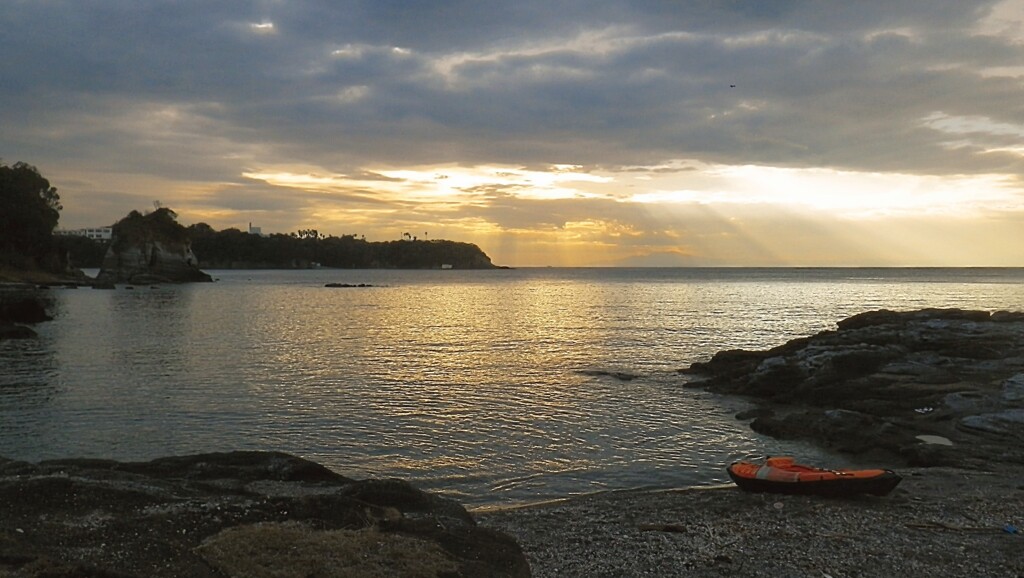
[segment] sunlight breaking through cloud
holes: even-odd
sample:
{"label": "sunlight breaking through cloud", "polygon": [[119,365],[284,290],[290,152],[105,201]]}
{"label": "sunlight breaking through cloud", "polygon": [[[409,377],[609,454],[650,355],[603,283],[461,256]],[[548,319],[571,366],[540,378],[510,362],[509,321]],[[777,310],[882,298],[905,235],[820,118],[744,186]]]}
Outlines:
{"label": "sunlight breaking through cloud", "polygon": [[528,199],[552,200],[595,197],[577,186],[584,183],[607,183],[611,178],[580,172],[570,165],[554,165],[547,171],[495,166],[462,167],[441,165],[434,167],[420,167],[401,169],[372,169],[368,172],[385,178],[370,179],[343,175],[328,175],[315,172],[296,172],[267,170],[246,172],[242,176],[278,186],[325,192],[359,189],[371,190],[384,198],[400,198],[407,201],[460,200],[465,203],[478,202],[482,199],[500,195]]}
{"label": "sunlight breaking through cloud", "polygon": [[259,34],[276,34],[277,30],[273,22],[262,22],[258,23],[251,23],[250,28],[255,32]]}
{"label": "sunlight breaking through cloud", "polygon": [[936,112],[924,118],[924,125],[940,131],[956,134],[988,134],[1000,136],[1010,136],[1024,138],[1024,124],[1016,124],[994,121],[990,118],[981,116],[958,116],[950,115],[940,112]]}
{"label": "sunlight breaking through cloud", "polygon": [[105,225],[158,199],[178,212],[182,222],[244,228],[251,219],[268,232],[307,229],[393,238],[397,231],[423,231],[475,243],[504,264],[720,264],[969,263],[1021,264],[1024,224],[1024,129],[1016,103],[1024,68],[1024,0],[870,2],[809,12],[786,5],[729,2],[625,3],[464,3],[457,12],[427,3],[364,2],[346,10],[274,0],[251,5],[214,2],[199,12],[180,2],[140,11],[125,3],[89,4],[41,2],[0,3],[2,65],[0,150],[5,161],[35,164],[61,192],[63,228]]}
{"label": "sunlight breaking through cloud", "polygon": [[773,205],[824,211],[834,215],[858,219],[901,214],[920,216],[926,214],[967,215],[995,209],[1024,209],[1024,199],[1014,190],[1012,177],[1005,175],[978,175],[943,177],[887,173],[865,173],[827,169],[797,169],[747,165],[709,167],[704,174],[710,181],[705,189],[686,189],[658,190],[632,195],[626,201],[641,203],[672,203]]}

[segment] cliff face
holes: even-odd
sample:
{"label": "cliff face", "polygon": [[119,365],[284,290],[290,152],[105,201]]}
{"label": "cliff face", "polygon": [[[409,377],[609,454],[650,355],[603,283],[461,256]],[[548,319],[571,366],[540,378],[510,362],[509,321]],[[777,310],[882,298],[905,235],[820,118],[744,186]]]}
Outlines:
{"label": "cliff face", "polygon": [[210,282],[212,277],[198,269],[198,260],[193,253],[186,229],[175,221],[175,214],[168,209],[162,208],[145,216],[134,212],[113,226],[114,239],[107,251],[96,283],[154,283],[177,282]]}
{"label": "cliff face", "polygon": [[198,262],[189,245],[180,243],[172,244],[153,240],[138,242],[119,248],[112,244],[105,256],[101,270],[97,277],[98,283],[153,283],[176,282],[210,282],[212,277],[198,269]]}

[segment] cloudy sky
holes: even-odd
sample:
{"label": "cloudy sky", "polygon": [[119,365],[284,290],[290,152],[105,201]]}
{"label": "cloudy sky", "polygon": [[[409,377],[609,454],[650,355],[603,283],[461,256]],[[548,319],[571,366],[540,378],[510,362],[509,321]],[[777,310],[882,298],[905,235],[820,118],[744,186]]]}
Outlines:
{"label": "cloudy sky", "polygon": [[313,228],[330,235],[357,234],[378,242],[412,235],[475,242],[498,264],[517,266],[711,265],[826,266],[886,265],[1024,266],[1024,0],[748,0],[615,0],[417,1],[1,0],[0,10],[0,160],[33,164],[57,187],[64,205],[62,228],[105,225],[157,201],[177,211],[181,223],[281,232]]}

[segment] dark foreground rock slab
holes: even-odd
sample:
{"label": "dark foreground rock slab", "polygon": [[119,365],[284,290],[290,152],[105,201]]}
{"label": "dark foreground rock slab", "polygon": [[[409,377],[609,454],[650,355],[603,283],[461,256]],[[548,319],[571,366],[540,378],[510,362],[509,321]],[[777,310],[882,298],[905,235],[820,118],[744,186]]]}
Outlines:
{"label": "dark foreground rock slab", "polygon": [[461,505],[419,490],[400,480],[351,480],[314,463],[286,454],[262,452],[238,452],[166,458],[142,463],[78,459],[29,463],[0,459],[0,576],[55,577],[189,576],[194,577],[252,576],[530,576],[530,569],[517,543],[504,533],[479,527]]}
{"label": "dark foreground rock slab", "polygon": [[995,467],[1004,463],[1024,463],[1024,313],[926,309],[906,312],[883,310],[863,313],[837,323],[837,329],[798,339],[766,351],[726,350],[681,372],[699,377],[688,385],[713,391],[752,397],[761,406],[750,426],[759,432],[785,439],[807,439],[844,453],[890,458],[914,465],[952,465],[970,467]]}
{"label": "dark foreground rock slab", "polygon": [[52,319],[48,311],[53,307],[52,300],[47,291],[30,284],[8,283],[0,283],[0,341],[7,339],[26,339],[36,337],[36,332],[25,325],[48,321]]}

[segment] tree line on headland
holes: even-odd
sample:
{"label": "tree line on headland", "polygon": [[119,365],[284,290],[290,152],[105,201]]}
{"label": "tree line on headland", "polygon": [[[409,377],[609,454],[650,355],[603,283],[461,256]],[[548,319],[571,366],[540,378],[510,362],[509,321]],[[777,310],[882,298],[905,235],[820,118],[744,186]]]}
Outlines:
{"label": "tree line on headland", "polygon": [[474,244],[444,240],[399,240],[379,242],[370,242],[352,235],[333,236],[320,234],[312,229],[289,234],[254,235],[234,228],[216,231],[204,222],[187,227],[193,250],[203,268],[219,269],[230,268],[252,269],[257,268],[304,268],[315,266],[338,268],[436,268],[476,269],[495,268],[489,257]]}
{"label": "tree line on headland", "polygon": [[[114,245],[127,238],[137,238],[141,229],[148,228],[160,238],[191,244],[192,250],[204,268],[303,268],[319,266],[338,268],[439,268],[476,269],[495,268],[486,254],[474,244],[444,240],[419,240],[406,234],[402,240],[373,242],[351,235],[333,236],[320,234],[317,230],[303,230],[288,234],[257,235],[231,228],[219,232],[204,222],[185,227],[176,222],[177,215],[169,208],[159,207],[150,216],[134,211],[113,226]],[[111,242],[78,236],[54,234],[62,208],[57,190],[32,166],[22,162],[9,166],[0,162],[0,267],[8,270],[41,271],[57,274],[66,273],[75,268],[96,268],[101,266]]]}

